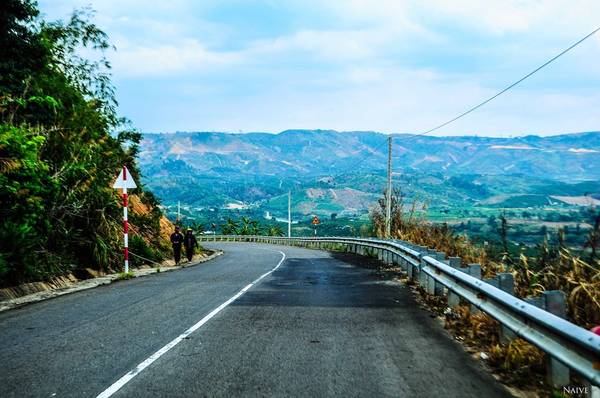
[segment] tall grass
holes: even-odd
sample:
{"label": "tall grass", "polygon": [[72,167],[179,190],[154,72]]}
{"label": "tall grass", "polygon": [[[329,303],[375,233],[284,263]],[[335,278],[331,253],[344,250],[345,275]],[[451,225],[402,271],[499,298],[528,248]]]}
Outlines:
{"label": "tall grass", "polygon": [[[596,247],[591,247],[591,254],[583,248],[577,252],[562,246],[559,231],[558,245],[552,246],[547,238],[540,242],[537,255],[528,257],[521,252],[515,260],[505,251],[500,259],[494,258],[489,249],[475,244],[465,235],[458,235],[446,224],[434,224],[426,220],[423,215],[426,205],[420,204],[415,200],[406,206],[399,191],[395,190],[392,196],[392,213],[391,228],[393,237],[445,252],[448,256],[460,256],[464,264],[477,263],[481,264],[484,277],[492,277],[499,272],[511,272],[515,279],[515,294],[521,298],[535,296],[546,290],[562,290],[567,298],[567,317],[572,322],[586,328],[600,324],[600,261],[596,256]],[[380,237],[384,235],[385,227],[385,196],[378,201],[378,206],[372,209],[370,216],[375,234]],[[597,222],[587,241],[588,248],[598,242],[600,223]],[[505,237],[508,225],[505,221],[500,224],[499,235]]]}

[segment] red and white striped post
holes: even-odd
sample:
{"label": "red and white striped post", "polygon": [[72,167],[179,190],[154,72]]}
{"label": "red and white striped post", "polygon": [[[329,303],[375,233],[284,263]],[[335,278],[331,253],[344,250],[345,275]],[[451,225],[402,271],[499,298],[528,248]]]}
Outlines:
{"label": "red and white striped post", "polygon": [[[124,272],[128,273],[129,269],[128,252],[128,199],[127,188],[128,187],[124,186],[122,194],[123,200],[123,215],[124,237]],[[125,166],[123,166],[123,178],[126,182],[127,178],[127,170]]]}
{"label": "red and white striped post", "polygon": [[137,186],[134,180],[130,176],[128,171],[125,165],[124,165],[116,181],[113,186],[113,188],[117,189],[121,188],[122,190],[123,207],[124,249],[124,271],[125,273],[129,272],[129,263],[128,240],[128,231],[129,227],[128,222],[128,197],[127,188],[136,188]]}

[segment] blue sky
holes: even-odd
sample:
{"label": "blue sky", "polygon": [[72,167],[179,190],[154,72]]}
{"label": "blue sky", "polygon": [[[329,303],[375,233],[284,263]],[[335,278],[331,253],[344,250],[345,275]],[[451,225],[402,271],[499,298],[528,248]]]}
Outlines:
{"label": "blue sky", "polygon": [[[293,128],[379,131],[387,133],[420,132],[440,124],[490,96],[600,26],[600,3],[596,0],[464,0],[442,1],[342,0],[262,1],[240,0],[201,1],[185,0],[155,1],[129,0],[40,0],[40,9],[47,19],[66,19],[74,8],[90,5],[97,11],[95,22],[108,33],[118,50],[109,54],[122,115],[129,117],[136,127],[146,132],[198,131],[275,132]],[[600,130],[600,33],[513,90],[469,116],[434,133],[438,135],[465,135],[514,136],[532,133],[543,135],[582,131]]]}

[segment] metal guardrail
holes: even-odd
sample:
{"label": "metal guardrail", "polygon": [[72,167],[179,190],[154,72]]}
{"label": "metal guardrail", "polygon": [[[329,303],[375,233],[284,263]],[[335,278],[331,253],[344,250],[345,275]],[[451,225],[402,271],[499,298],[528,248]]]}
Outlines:
{"label": "metal guardrail", "polygon": [[400,265],[406,272],[408,277],[416,281],[430,293],[435,295],[455,294],[473,306],[488,314],[516,335],[526,340],[586,379],[593,385],[600,386],[600,336],[586,330],[558,316],[539,308],[471,275],[441,259],[443,254],[426,248],[413,245],[407,242],[389,240],[335,237],[295,237],[289,238],[279,237],[232,235],[200,236],[199,241],[225,241],[265,243],[309,247],[326,249],[333,245],[343,245],[345,250],[356,254],[377,256],[381,260]]}

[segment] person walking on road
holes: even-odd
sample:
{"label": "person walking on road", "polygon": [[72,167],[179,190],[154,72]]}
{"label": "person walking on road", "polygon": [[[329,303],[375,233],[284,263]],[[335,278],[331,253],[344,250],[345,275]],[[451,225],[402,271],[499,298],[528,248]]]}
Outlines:
{"label": "person walking on road", "polygon": [[183,241],[184,246],[186,250],[186,255],[189,263],[191,261],[193,257],[195,248],[199,246],[197,240],[193,234],[192,229],[188,228],[186,232],[186,234]]}
{"label": "person walking on road", "polygon": [[181,234],[179,226],[175,226],[175,232],[171,234],[170,239],[171,243],[172,243],[175,262],[176,265],[178,265],[180,261],[182,244],[185,237]]}

